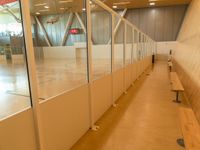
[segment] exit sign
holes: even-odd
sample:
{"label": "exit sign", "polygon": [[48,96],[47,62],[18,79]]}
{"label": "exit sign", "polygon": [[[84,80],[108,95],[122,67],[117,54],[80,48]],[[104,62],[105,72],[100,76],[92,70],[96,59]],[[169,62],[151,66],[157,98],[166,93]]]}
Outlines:
{"label": "exit sign", "polygon": [[0,0],[0,5],[4,5],[10,3],[17,1],[18,0]]}
{"label": "exit sign", "polygon": [[69,30],[69,33],[72,34],[82,34],[82,29],[77,28],[73,28]]}

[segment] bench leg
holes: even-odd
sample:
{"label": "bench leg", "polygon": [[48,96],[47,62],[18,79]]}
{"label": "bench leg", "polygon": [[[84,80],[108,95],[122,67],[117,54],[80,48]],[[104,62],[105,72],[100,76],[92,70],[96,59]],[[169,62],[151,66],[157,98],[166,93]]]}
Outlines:
{"label": "bench leg", "polygon": [[179,101],[178,97],[179,99],[179,91],[177,91],[176,94],[176,100],[174,100],[174,102],[179,103],[181,103],[181,101]]}
{"label": "bench leg", "polygon": [[182,147],[185,147],[185,143],[183,138],[179,138],[178,140],[177,138],[177,144]]}

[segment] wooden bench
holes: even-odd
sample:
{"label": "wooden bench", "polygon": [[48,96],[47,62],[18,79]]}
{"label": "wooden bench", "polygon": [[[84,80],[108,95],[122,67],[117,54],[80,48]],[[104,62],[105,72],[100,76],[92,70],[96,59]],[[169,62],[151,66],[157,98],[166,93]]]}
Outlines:
{"label": "wooden bench", "polygon": [[186,150],[200,150],[200,127],[198,122],[192,109],[190,108],[188,108],[180,107],[179,110],[181,126],[181,128],[184,140],[183,139]]}
{"label": "wooden bench", "polygon": [[172,88],[172,91],[176,92],[176,100],[173,101],[178,103],[182,102],[181,101],[180,102],[178,98],[179,96],[179,92],[183,92],[184,90],[184,89],[180,81],[176,72],[170,72],[170,80]]}
{"label": "wooden bench", "polygon": [[173,65],[171,61],[170,62],[169,60],[168,65],[170,71],[171,73],[172,67]]}

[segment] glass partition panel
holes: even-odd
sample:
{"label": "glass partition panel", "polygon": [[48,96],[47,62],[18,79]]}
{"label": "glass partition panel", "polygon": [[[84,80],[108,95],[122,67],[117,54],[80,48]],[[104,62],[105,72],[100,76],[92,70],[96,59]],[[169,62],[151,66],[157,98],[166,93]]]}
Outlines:
{"label": "glass partition panel", "polygon": [[102,77],[106,75],[111,73],[111,43],[112,23],[112,15],[107,11],[93,2],[91,4],[91,18],[92,38],[92,47],[93,73],[93,78],[94,80]]}
{"label": "glass partition panel", "polygon": [[145,36],[145,57],[148,56],[148,45],[147,36]]}
{"label": "glass partition panel", "polygon": [[143,54],[143,58],[147,57],[146,56],[146,36],[144,35],[143,48],[143,52],[144,50]]}
{"label": "glass partition panel", "polygon": [[145,49],[144,42],[144,34],[142,34],[141,38],[142,36],[141,41],[141,59],[145,58],[144,57],[144,49],[145,51],[144,47]]}
{"label": "glass partition panel", "polygon": [[126,65],[131,64],[131,57],[133,50],[132,52],[133,46],[133,37],[132,26],[131,26],[127,24],[126,25],[126,51],[125,55],[126,53],[125,59]]}
{"label": "glass partition panel", "polygon": [[148,56],[152,55],[151,54],[152,49],[151,44],[151,39],[148,39]]}
{"label": "glass partition panel", "polygon": [[134,30],[134,37],[133,50],[133,54],[132,61],[133,63],[137,61],[138,59],[138,49],[139,45],[138,47],[139,37],[138,32],[135,28]]}
{"label": "glass partition panel", "polygon": [[0,12],[0,94],[1,98],[0,99],[0,120],[15,113],[25,109],[31,105],[30,100],[30,96],[28,78],[27,72],[26,53],[23,31],[22,20],[20,8],[20,2],[17,0],[13,2],[5,1],[1,1],[0,5],[4,10]]}
{"label": "glass partition panel", "polygon": [[30,2],[32,25],[32,32],[34,45],[36,64],[37,81],[39,90],[39,96],[40,100],[44,100],[57,95],[61,93],[75,88],[87,83],[87,59],[86,36],[86,21],[85,0],[78,0],[70,2],[61,1],[55,0],[43,0],[42,2],[37,0],[29,0]]}
{"label": "glass partition panel", "polygon": [[115,20],[114,33],[114,70],[119,70],[117,69],[123,68],[124,64],[124,40],[125,28],[125,24],[123,20],[117,16],[116,16],[114,20]]}
{"label": "glass partition panel", "polygon": [[137,55],[139,61],[140,60],[142,59],[142,34],[143,33],[139,32],[139,36],[138,47],[138,57]]}

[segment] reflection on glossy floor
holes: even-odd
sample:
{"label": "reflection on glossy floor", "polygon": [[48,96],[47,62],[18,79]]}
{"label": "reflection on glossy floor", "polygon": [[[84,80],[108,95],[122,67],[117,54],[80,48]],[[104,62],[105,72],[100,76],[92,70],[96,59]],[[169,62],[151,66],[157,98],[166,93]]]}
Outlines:
{"label": "reflection on glossy floor", "polygon": [[30,100],[28,88],[27,76],[26,72],[26,68],[23,62],[21,61],[17,61],[19,62],[0,62],[0,109],[0,120],[19,111],[21,111],[26,108],[29,107],[30,107]]}
{"label": "reflection on glossy floor", "polygon": [[176,144],[176,139],[182,136],[180,128],[179,120],[178,115],[178,104],[172,102],[172,99],[176,96],[170,90],[170,86],[167,69],[167,62],[158,62],[154,67],[149,76],[143,75],[139,81],[137,81],[135,85],[129,89],[128,94],[122,97],[118,102],[118,108],[112,108],[96,123],[100,126],[100,130],[96,132],[90,130],[73,146],[71,150],[182,150],[184,149]]}
{"label": "reflection on glossy floor", "polygon": [[[70,90],[87,83],[86,59],[51,59],[47,60],[37,61],[36,70],[38,81],[38,88],[39,96],[40,100],[44,100],[62,93],[62,92]],[[23,60],[10,62],[2,61],[0,63],[0,97],[1,95],[0,104],[0,119],[6,117],[24,109],[30,106],[30,100],[28,84],[28,80],[26,71],[26,67]],[[93,60],[94,66],[94,79],[97,79],[110,73],[110,60]],[[122,64],[116,64],[116,68],[122,67]]]}

